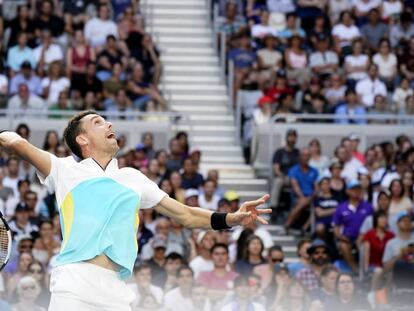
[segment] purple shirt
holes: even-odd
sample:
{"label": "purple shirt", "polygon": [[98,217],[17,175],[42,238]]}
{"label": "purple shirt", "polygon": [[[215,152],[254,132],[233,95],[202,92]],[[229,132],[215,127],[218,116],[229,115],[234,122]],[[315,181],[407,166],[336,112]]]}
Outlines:
{"label": "purple shirt", "polygon": [[352,240],[354,240],[358,237],[361,226],[366,217],[373,214],[374,211],[372,206],[369,202],[361,200],[358,205],[355,211],[351,210],[349,206],[349,201],[345,201],[337,206],[335,213],[333,216],[333,226],[342,226],[342,231],[343,235]]}

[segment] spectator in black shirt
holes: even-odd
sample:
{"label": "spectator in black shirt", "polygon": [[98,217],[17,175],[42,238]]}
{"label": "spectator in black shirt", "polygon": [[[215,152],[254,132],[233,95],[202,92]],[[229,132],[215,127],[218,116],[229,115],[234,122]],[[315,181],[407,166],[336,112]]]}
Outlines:
{"label": "spectator in black shirt", "polygon": [[52,1],[48,0],[43,0],[41,4],[40,13],[34,21],[34,25],[36,36],[39,37],[42,30],[48,29],[54,38],[58,37],[63,33],[64,29],[64,23],[63,19],[53,14],[54,9]]}
{"label": "spectator in black shirt", "polygon": [[10,27],[10,35],[8,43],[9,48],[17,44],[18,37],[20,33],[26,33],[28,38],[28,46],[32,48],[35,46],[34,33],[34,26],[33,22],[30,18],[29,13],[29,9],[27,5],[19,5],[17,9],[17,16],[12,20],[6,26]]}
{"label": "spectator in black shirt", "polygon": [[297,132],[293,129],[289,129],[286,134],[286,146],[283,147],[277,150],[276,151],[273,156],[273,170],[274,178],[270,202],[270,206],[276,207],[278,204],[282,187],[289,185],[288,172],[290,168],[298,163],[299,159],[299,149],[296,148],[297,136]]}
{"label": "spectator in black shirt", "polygon": [[102,97],[103,85],[101,81],[96,77],[96,64],[93,62],[89,62],[86,69],[86,75],[84,79],[79,79],[78,81],[74,81],[74,83],[72,87],[73,90],[77,91],[82,98],[86,97],[87,92],[93,92],[95,96],[99,99]]}
{"label": "spectator in black shirt", "polygon": [[131,55],[135,58],[140,62],[141,62],[145,73],[144,79],[146,82],[153,83],[156,85],[159,83],[161,72],[161,64],[159,58],[159,52],[155,46],[149,34],[144,34],[141,41],[141,49],[134,49],[134,53]]}
{"label": "spectator in black shirt", "polygon": [[106,44],[103,50],[98,54],[97,59],[97,74],[98,78],[102,81],[106,81],[111,77],[112,73],[113,66],[118,63],[126,67],[127,59],[124,54],[117,46],[117,42],[115,36],[109,34],[106,39]]}

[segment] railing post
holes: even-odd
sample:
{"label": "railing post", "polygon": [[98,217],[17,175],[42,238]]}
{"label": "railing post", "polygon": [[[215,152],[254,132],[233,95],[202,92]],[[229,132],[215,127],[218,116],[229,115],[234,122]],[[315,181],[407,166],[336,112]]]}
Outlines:
{"label": "railing post", "polygon": [[[242,135],[241,134],[241,116],[242,112],[241,101],[241,97],[238,93],[236,103],[236,114],[235,118],[236,132],[236,140],[240,145]],[[253,129],[253,123],[252,125],[252,131]],[[232,90],[231,91],[232,93]]]}
{"label": "railing post", "polygon": [[229,105],[231,109],[230,111],[233,110],[234,102],[234,90],[233,92],[234,86],[234,62],[231,60],[229,60],[228,65],[228,81],[229,99]]}
{"label": "railing post", "polygon": [[220,32],[220,49],[219,47],[220,55],[219,53],[220,60],[221,74],[223,79],[225,79],[226,73],[226,36],[225,32]]}

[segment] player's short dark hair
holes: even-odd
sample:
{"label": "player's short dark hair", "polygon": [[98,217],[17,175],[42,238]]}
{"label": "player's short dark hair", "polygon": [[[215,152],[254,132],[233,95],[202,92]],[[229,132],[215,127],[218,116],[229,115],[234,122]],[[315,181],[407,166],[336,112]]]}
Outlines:
{"label": "player's short dark hair", "polygon": [[69,120],[68,124],[64,131],[63,136],[64,139],[68,147],[74,155],[75,154],[78,158],[83,159],[82,153],[81,149],[79,145],[76,141],[76,137],[80,134],[84,132],[83,128],[81,126],[81,121],[84,117],[88,115],[93,114],[100,115],[96,112],[91,110],[87,111],[84,111],[77,114]]}

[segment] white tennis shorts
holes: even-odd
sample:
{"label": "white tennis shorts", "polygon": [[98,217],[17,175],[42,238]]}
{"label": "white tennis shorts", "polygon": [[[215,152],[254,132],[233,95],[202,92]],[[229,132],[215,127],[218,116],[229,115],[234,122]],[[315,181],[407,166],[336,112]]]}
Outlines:
{"label": "white tennis shorts", "polygon": [[118,274],[114,271],[109,270],[90,263],[82,262],[58,266],[52,270],[50,283],[51,299],[48,311],[116,311],[131,311],[131,304],[135,298],[135,294],[128,287],[124,281],[120,280]]}

